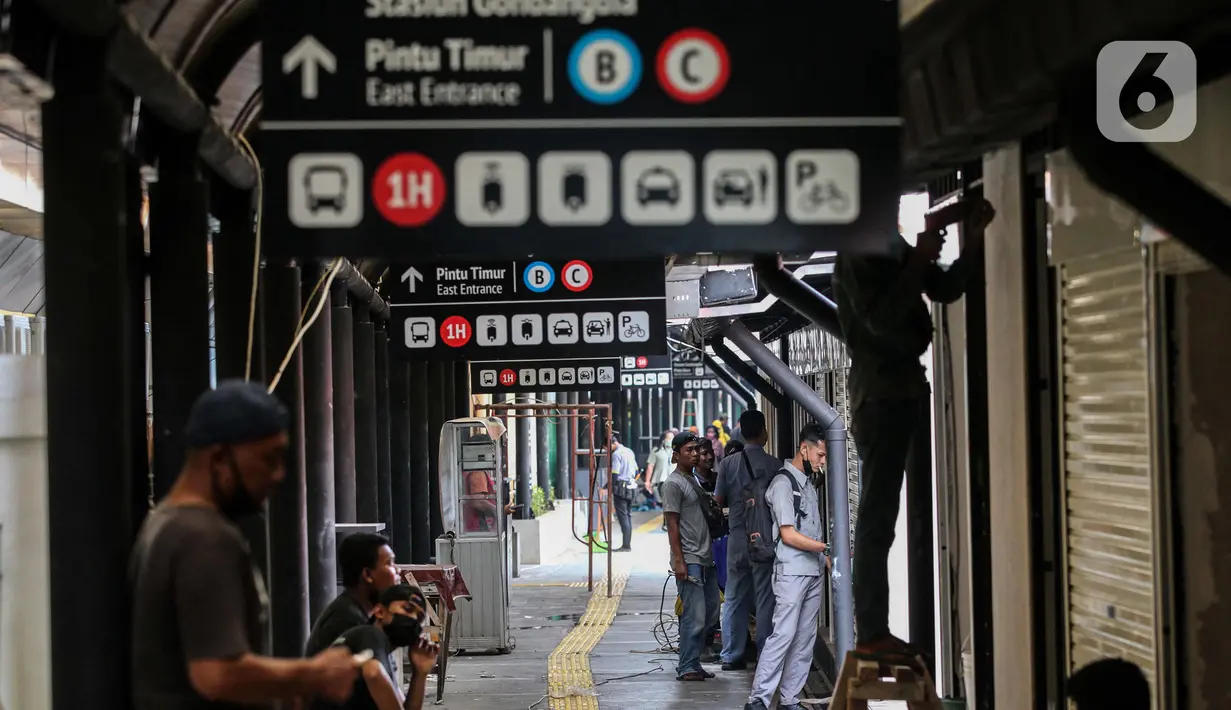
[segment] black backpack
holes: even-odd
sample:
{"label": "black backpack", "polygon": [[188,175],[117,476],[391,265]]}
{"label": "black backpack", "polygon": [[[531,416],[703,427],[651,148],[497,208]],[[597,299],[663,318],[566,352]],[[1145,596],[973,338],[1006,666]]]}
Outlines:
{"label": "black backpack", "polygon": [[767,500],[767,491],[777,477],[785,476],[790,483],[792,488],[796,526],[797,530],[802,517],[802,493],[797,482],[787,469],[782,468],[772,474],[758,476],[744,453],[745,462],[750,472],[750,483],[745,488],[742,495],[745,502],[745,523],[748,536],[748,550],[750,560],[755,563],[766,563],[776,561],[776,525]]}

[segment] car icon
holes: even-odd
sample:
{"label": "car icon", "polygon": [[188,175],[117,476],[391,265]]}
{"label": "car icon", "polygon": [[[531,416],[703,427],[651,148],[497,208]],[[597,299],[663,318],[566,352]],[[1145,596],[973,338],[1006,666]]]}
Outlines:
{"label": "car icon", "polygon": [[553,337],[559,337],[563,336],[568,337],[573,335],[573,326],[569,321],[563,320],[559,320],[553,324]]}
{"label": "car icon", "polygon": [[347,189],[347,177],[345,172],[341,167],[333,165],[317,165],[308,168],[304,176],[304,182],[308,208],[310,212],[317,213],[327,208],[339,214],[345,209],[345,197]]}
{"label": "car icon", "polygon": [[741,168],[723,169],[716,177],[713,184],[715,202],[720,206],[731,204],[740,204],[747,207],[752,205],[754,198],[754,182],[752,176],[745,170]]}
{"label": "car icon", "polygon": [[412,323],[410,327],[411,343],[428,343],[430,335],[430,327],[428,323],[420,321]]}
{"label": "car icon", "polygon": [[606,334],[606,324],[600,320],[591,320],[586,323],[586,330],[585,332],[587,336],[602,336]]}
{"label": "car icon", "polygon": [[643,208],[651,203],[664,203],[672,207],[679,201],[680,182],[675,173],[661,166],[654,166],[641,173],[636,183],[637,200]]}

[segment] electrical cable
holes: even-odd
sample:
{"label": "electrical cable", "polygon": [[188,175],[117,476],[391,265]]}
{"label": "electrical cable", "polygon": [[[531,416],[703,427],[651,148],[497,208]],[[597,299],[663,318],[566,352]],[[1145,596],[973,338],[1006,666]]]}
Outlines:
{"label": "electrical cable", "polygon": [[322,311],[326,301],[323,294],[327,293],[334,279],[339,272],[343,263],[341,258],[335,258],[332,263],[332,267],[328,273],[328,277],[324,282],[321,297],[317,299],[317,304],[310,317],[301,327],[297,328],[294,338],[270,384],[267,390],[271,393],[275,390],[285,370],[291,361],[295,352],[307,331],[315,322]]}

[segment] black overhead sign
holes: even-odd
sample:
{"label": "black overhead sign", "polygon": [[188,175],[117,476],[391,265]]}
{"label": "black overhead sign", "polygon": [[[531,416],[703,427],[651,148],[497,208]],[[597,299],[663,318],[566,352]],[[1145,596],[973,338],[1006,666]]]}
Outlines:
{"label": "black overhead sign", "polygon": [[702,392],[712,390],[721,390],[721,383],[715,378],[711,376],[706,376],[698,378],[676,379],[676,389],[681,391],[690,392]]}
{"label": "black overhead sign", "polygon": [[631,389],[665,387],[671,387],[671,360],[669,355],[660,355],[646,356],[623,356],[622,361],[623,371],[621,375],[620,385],[622,389]]}
{"label": "black overhead sign", "polygon": [[408,358],[473,360],[607,357],[620,356],[627,352],[666,353],[665,285],[662,261],[624,262],[549,261],[529,259],[522,261],[434,263],[420,262],[392,267],[399,282],[390,289],[389,301],[393,314],[392,339]]}
{"label": "black overhead sign", "polygon": [[261,160],[266,172],[265,249],[274,256],[381,256],[405,261],[419,256],[508,258],[527,253],[551,257],[614,258],[716,251],[802,252],[882,247],[896,234],[899,196],[898,2],[782,0],[763,6],[743,0],[671,1],[593,0],[264,0]]}
{"label": "black overhead sign", "polygon": [[677,350],[671,353],[671,365],[674,378],[677,382],[684,379],[693,379],[705,376],[707,371],[703,359],[703,355],[701,351],[676,345]]}
{"label": "black overhead sign", "polygon": [[614,391],[619,389],[620,358],[592,358],[587,359],[553,360],[521,360],[478,361],[470,363],[471,389],[474,394],[522,393],[548,391]]}

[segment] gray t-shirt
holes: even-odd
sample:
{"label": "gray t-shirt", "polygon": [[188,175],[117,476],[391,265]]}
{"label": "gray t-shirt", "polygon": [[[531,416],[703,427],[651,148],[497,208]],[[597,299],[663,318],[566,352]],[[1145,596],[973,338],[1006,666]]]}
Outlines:
{"label": "gray t-shirt", "polygon": [[[819,511],[819,499],[817,490],[802,472],[797,469],[788,460],[783,466],[795,480],[800,490],[800,519],[796,519],[793,487],[785,477],[777,477],[768,488],[766,498],[775,522],[775,531],[785,525],[795,527],[801,534],[814,540],[821,540],[821,521]],[[820,553],[809,552],[792,547],[779,539],[776,546],[775,570],[776,574],[803,576],[821,576],[823,568]]]}
{"label": "gray t-shirt", "polygon": [[690,474],[684,475],[677,469],[668,476],[663,485],[662,494],[663,511],[679,514],[680,543],[686,564],[715,565],[708,525],[701,507],[701,499]]}
{"label": "gray t-shirt", "polygon": [[195,660],[236,658],[248,652],[259,652],[269,603],[259,573],[253,565],[246,541],[235,525],[212,508],[163,505],[152,510],[140,531],[130,562],[130,580],[133,601],[132,644],[133,689],[135,710],[227,710],[241,706],[207,700],[195,691],[188,676],[188,663]]}
{"label": "gray t-shirt", "polygon": [[651,453],[648,465],[652,464],[653,468],[651,475],[651,485],[658,485],[662,483],[672,470],[670,461],[671,457],[671,450],[667,447],[660,446]]}

